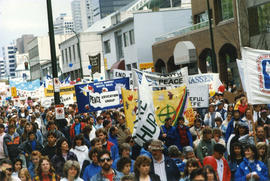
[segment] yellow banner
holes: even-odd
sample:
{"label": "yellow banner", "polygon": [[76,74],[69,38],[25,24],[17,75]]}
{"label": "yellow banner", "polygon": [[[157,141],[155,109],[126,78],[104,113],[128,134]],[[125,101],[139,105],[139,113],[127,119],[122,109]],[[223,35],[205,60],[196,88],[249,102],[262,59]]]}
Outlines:
{"label": "yellow banner", "polygon": [[17,92],[16,87],[11,87],[11,96],[13,97],[17,97]]}
{"label": "yellow banner", "polygon": [[[153,100],[155,108],[155,117],[156,121],[159,126],[163,125],[166,118],[170,117],[174,119],[174,125],[176,124],[176,120],[178,116],[183,116],[187,121],[189,126],[193,125],[195,118],[195,116],[192,108],[191,103],[187,96],[186,92],[186,88],[185,86],[169,90],[153,91]],[[133,124],[136,119],[136,117],[138,94],[136,91],[122,89],[122,94],[123,100],[126,119],[127,123],[127,127],[132,131],[133,131],[134,124]]]}
{"label": "yellow banner", "polygon": [[[73,86],[67,86],[63,87],[60,87],[60,96],[63,95],[68,95],[73,94],[73,98],[74,102],[76,102],[76,98],[75,87]],[[48,87],[43,89],[45,90],[44,91],[45,97],[50,97],[54,96],[54,92],[53,87],[52,85],[48,85]]]}
{"label": "yellow banner", "polygon": [[127,127],[130,129],[131,133],[133,132],[134,122],[136,119],[137,103],[138,97],[138,93],[135,91],[130,90],[122,89],[122,96],[124,107],[125,114]]}

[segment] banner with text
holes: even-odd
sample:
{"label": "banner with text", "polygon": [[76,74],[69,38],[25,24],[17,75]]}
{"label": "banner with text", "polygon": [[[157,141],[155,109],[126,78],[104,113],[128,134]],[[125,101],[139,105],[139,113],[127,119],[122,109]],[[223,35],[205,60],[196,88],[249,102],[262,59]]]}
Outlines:
{"label": "banner with text", "polygon": [[133,71],[129,71],[117,69],[114,69],[110,71],[110,78],[112,79],[116,79],[126,77],[128,77],[130,82],[130,89],[134,88],[133,87],[132,72]]}
{"label": "banner with text", "polygon": [[75,85],[75,89],[77,100],[79,113],[90,112],[101,110],[116,108],[121,107],[124,105],[122,103],[121,88],[129,89],[129,78],[120,78],[122,79],[117,79],[92,83]]}
{"label": "banner with text", "polygon": [[[70,104],[74,104],[73,94],[70,94],[66,95],[61,95],[60,98],[60,103],[64,104],[65,106],[69,106]],[[54,103],[54,97],[43,97],[41,100],[41,105],[47,108],[51,106],[52,103]]]}
{"label": "banner with text", "polygon": [[188,84],[191,85],[202,85],[206,84],[209,85],[209,92],[212,91],[213,91],[217,92],[219,87],[223,84],[222,83],[219,78],[219,74],[217,73],[209,73],[205,74],[199,74],[188,76]]}
{"label": "banner with text", "polygon": [[187,85],[188,96],[190,101],[193,108],[205,108],[209,106],[209,86],[207,85],[189,85],[188,87]]}
{"label": "banner with text", "polygon": [[242,58],[242,59],[244,63],[244,80],[247,93],[248,101],[251,105],[258,104],[269,104],[270,102],[270,51],[266,50],[261,50],[244,47],[245,48],[241,48]]}

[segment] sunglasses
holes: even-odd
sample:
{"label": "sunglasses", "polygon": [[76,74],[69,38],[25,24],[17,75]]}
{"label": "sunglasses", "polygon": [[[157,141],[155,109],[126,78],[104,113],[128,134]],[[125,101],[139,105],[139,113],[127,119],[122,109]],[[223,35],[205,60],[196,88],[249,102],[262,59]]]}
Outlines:
{"label": "sunglasses", "polygon": [[105,162],[105,159],[108,163],[111,159],[112,158],[101,158],[100,160],[101,162]]}

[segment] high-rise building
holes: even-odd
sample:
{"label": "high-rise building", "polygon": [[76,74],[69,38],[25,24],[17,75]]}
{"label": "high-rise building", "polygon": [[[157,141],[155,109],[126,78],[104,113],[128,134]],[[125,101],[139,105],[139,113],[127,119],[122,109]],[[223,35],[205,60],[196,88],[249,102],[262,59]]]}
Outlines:
{"label": "high-rise building", "polygon": [[24,34],[26,35],[22,35],[21,38],[16,39],[16,44],[17,52],[19,52],[19,54],[22,54],[27,52],[26,47],[26,46],[34,37],[34,35],[30,34]]}
{"label": "high-rise building", "polygon": [[0,78],[4,77],[5,75],[5,65],[3,57],[0,57]]}
{"label": "high-rise building", "polygon": [[73,0],[71,3],[72,16],[73,20],[74,31],[77,32],[81,32],[83,30],[82,21],[81,6],[81,0]]}
{"label": "high-rise building", "polygon": [[100,19],[101,19],[114,12],[120,9],[120,8],[125,6],[135,0],[92,0],[93,8],[93,21],[95,22]]}
{"label": "high-rise building", "polygon": [[55,35],[59,35],[72,34],[73,29],[74,31],[73,21],[72,17],[66,15],[68,14],[65,13],[61,13],[59,17],[58,16],[54,22],[54,31]]}
{"label": "high-rise building", "polygon": [[[3,58],[5,67],[5,75],[9,77],[14,78],[15,76],[16,62],[15,58],[16,60],[16,48],[14,44],[13,44],[6,46],[2,47]],[[1,71],[2,73],[2,68]]]}

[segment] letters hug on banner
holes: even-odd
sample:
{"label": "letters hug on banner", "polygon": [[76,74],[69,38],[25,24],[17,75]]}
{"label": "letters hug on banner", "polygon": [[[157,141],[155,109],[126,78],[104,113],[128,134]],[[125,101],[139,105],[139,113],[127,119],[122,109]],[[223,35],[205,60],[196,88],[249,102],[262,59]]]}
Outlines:
{"label": "letters hug on banner", "polygon": [[121,88],[128,89],[129,89],[129,78],[122,78],[120,79],[116,79],[112,80],[102,81],[94,83],[83,84],[75,85],[75,89],[77,100],[79,113],[90,112],[109,109],[122,107],[123,106],[122,101]]}

